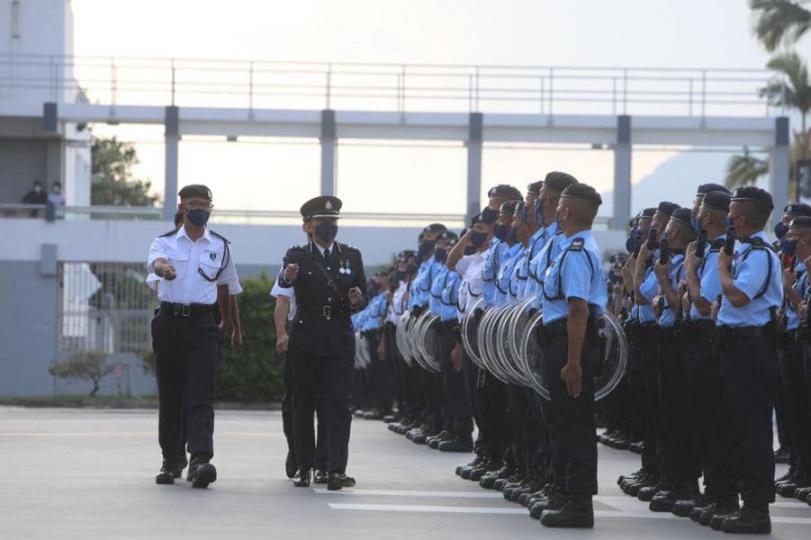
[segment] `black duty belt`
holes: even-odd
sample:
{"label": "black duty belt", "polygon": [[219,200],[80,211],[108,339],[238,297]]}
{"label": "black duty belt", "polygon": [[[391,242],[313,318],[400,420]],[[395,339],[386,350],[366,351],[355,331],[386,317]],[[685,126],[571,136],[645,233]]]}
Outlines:
{"label": "black duty belt", "polygon": [[340,306],[324,304],[326,305],[298,305],[297,308],[301,313],[321,317],[327,320],[330,320],[334,318],[345,317],[349,316],[351,312],[345,308]]}
{"label": "black duty belt", "polygon": [[723,339],[728,340],[732,340],[768,336],[768,325],[766,326],[745,326],[739,327],[719,326],[716,330],[718,336]]}
{"label": "black duty belt", "polygon": [[[567,335],[568,322],[568,318],[564,318],[543,326],[540,329],[541,335],[546,338],[550,338],[560,336]],[[589,330],[592,330],[597,327],[599,320],[593,317],[589,317],[587,320],[587,337],[589,334]]]}
{"label": "black duty belt", "polygon": [[694,332],[704,334],[713,332],[716,327],[714,322],[710,319],[698,319],[681,322],[682,328],[687,333],[687,337],[691,337],[688,334]]}
{"label": "black duty belt", "polygon": [[166,302],[161,302],[160,307],[160,312],[175,317],[198,317],[202,316],[213,315],[216,304],[185,304]]}

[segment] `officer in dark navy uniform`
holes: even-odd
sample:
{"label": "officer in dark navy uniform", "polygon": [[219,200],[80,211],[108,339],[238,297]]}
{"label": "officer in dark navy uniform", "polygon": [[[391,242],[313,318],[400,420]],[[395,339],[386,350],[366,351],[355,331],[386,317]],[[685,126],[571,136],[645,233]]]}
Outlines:
{"label": "officer in dark navy uniform", "polygon": [[326,415],[328,490],[336,490],[354,485],[356,481],[346,475],[351,417],[349,409],[355,342],[350,316],[365,306],[366,282],[360,250],[335,241],[338,230],[337,220],[342,203],[337,197],[321,196],[307,201],[301,208],[304,229],[313,239],[307,245],[290,248],[284,259],[284,268],[277,280],[282,288],[294,287],[297,312],[291,328],[287,354],[297,381],[297,389],[293,400],[295,447],[299,470],[294,479],[295,487],[309,486],[314,460],[313,414],[317,404],[322,405]]}

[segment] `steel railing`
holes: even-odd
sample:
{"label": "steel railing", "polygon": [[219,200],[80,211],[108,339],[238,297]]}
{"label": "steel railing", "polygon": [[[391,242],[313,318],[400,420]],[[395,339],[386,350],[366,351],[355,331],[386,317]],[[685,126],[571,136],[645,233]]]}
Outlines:
{"label": "steel railing", "polygon": [[505,112],[547,114],[668,114],[693,116],[722,115],[763,116],[779,113],[757,94],[775,75],[764,69],[459,65],[296,62],[253,60],[237,60],[0,55],[0,93],[40,91],[54,101],[75,100],[114,105],[169,105],[211,107],[321,109],[358,110],[472,112]]}

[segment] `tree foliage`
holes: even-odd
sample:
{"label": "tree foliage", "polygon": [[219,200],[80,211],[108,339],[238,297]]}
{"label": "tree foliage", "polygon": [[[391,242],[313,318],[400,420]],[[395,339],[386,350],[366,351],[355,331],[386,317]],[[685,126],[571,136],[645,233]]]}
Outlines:
{"label": "tree foliage", "polygon": [[153,206],[159,200],[158,196],[150,194],[151,182],[135,178],[131,169],[139,162],[136,151],[132,143],[118,141],[116,137],[106,138],[93,137],[91,145],[92,166],[91,170],[92,176],[91,201],[92,205],[127,206]]}
{"label": "tree foliage", "polygon": [[749,4],[754,16],[754,33],[770,53],[775,50],[782,44],[794,44],[811,28],[811,11],[802,6],[808,1],[774,0],[750,0]]}
{"label": "tree foliage", "polygon": [[89,381],[92,385],[90,396],[95,397],[99,389],[101,380],[111,373],[114,367],[106,362],[106,355],[104,352],[91,350],[78,352],[64,360],[53,363],[49,368],[49,374],[56,377],[70,380]]}

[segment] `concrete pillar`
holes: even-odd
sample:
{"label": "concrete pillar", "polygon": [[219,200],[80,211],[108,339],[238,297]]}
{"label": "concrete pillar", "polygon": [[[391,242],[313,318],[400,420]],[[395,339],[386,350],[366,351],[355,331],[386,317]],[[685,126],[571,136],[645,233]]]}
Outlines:
{"label": "concrete pillar", "polygon": [[771,149],[770,163],[769,191],[772,195],[775,209],[772,215],[772,221],[782,215],[782,210],[788,202],[789,194],[790,168],[789,143],[789,117],[777,117],[775,121],[774,143]]}
{"label": "concrete pillar", "polygon": [[165,108],[165,181],[163,215],[164,220],[173,221],[177,208],[179,148],[179,109],[175,106],[169,106]]}
{"label": "concrete pillar", "polygon": [[616,230],[623,230],[631,216],[631,165],[632,161],[631,136],[631,117],[627,115],[619,115],[617,119],[617,137],[614,149],[614,172],[613,195],[613,217],[609,228]]}
{"label": "concrete pillar", "polygon": [[46,143],[45,168],[45,187],[48,191],[54,182],[58,182],[62,185],[63,193],[65,193],[64,168],[63,162],[64,148],[63,141],[59,130],[58,111],[58,107],[57,103],[49,102],[43,103],[43,133],[49,137]]}
{"label": "concrete pillar", "polygon": [[335,116],[335,111],[328,109],[322,110],[321,121],[321,134],[320,138],[321,150],[321,195],[336,195],[337,188],[336,181],[336,174],[337,134]]}
{"label": "concrete pillar", "polygon": [[469,114],[469,133],[467,143],[467,193],[466,222],[469,223],[473,216],[479,213],[482,207],[480,199],[481,189],[482,150],[483,140],[483,114],[478,112]]}

